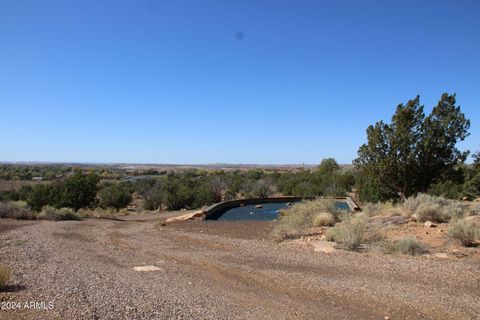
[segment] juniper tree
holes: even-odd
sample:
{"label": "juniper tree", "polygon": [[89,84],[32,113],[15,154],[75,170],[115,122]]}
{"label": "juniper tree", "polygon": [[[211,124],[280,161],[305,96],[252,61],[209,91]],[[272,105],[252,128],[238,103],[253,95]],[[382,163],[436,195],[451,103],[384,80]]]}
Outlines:
{"label": "juniper tree", "polygon": [[399,195],[403,198],[421,191],[426,191],[433,181],[440,179],[450,170],[457,165],[464,162],[468,154],[457,149],[457,143],[464,140],[469,134],[470,122],[456,105],[455,95],[445,93],[429,115],[425,115],[424,106],[420,104],[419,96],[405,104],[398,105],[389,125],[381,121],[367,128],[367,143],[362,145],[358,151],[358,158],[353,161],[360,173],[359,181],[360,197],[366,200],[383,200],[395,198]]}

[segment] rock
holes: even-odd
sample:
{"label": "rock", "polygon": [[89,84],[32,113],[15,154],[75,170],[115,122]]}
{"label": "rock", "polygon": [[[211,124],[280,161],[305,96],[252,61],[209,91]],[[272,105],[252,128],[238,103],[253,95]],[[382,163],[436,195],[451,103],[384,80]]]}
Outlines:
{"label": "rock", "polygon": [[385,320],[389,320],[391,318],[389,316],[385,316],[384,318]]}
{"label": "rock", "polygon": [[260,205],[256,205],[255,208],[259,209],[264,207],[262,206],[264,205],[258,204]]}
{"label": "rock", "polygon": [[436,223],[435,225],[434,223],[430,221],[426,221],[424,224],[425,227],[427,228],[436,227]]}
{"label": "rock", "polygon": [[480,197],[475,199],[474,198],[474,202],[480,202]]}
{"label": "rock", "polygon": [[413,220],[418,221],[419,219],[418,214],[412,214],[411,217]]}
{"label": "rock", "polygon": [[310,244],[314,247],[314,251],[316,252],[331,253],[337,250],[335,248],[334,245],[336,245],[332,242],[325,241],[321,240],[314,240],[316,241],[311,241]]}
{"label": "rock", "polygon": [[445,259],[449,257],[447,253],[435,253],[434,255],[435,257]]}
{"label": "rock", "polygon": [[469,198],[465,196],[463,197],[462,198],[463,201],[468,201]]}
{"label": "rock", "polygon": [[470,222],[479,227],[480,227],[480,215],[472,215],[474,216],[469,216],[465,218],[465,220]]}
{"label": "rock", "polygon": [[390,225],[399,225],[407,223],[412,219],[410,219],[404,216],[392,216],[390,217],[381,217],[377,219],[379,219],[379,223],[385,226]]}
{"label": "rock", "polygon": [[168,218],[165,222],[168,223],[179,221],[183,221],[193,219],[197,217],[202,217],[204,214],[205,213],[201,210],[190,213],[189,213],[182,215]]}
{"label": "rock", "polygon": [[157,271],[161,270],[161,269],[157,267],[152,265],[153,266],[141,266],[135,267],[132,269],[138,272],[146,272]]}

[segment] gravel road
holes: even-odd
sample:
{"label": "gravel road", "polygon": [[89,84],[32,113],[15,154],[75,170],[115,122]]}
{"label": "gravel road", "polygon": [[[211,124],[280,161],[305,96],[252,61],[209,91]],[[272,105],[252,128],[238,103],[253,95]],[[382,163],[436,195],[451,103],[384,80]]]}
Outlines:
{"label": "gravel road", "polygon": [[[480,264],[471,261],[463,260],[452,261],[425,257],[412,257],[374,253],[351,253],[340,251],[328,254],[314,252],[310,247],[288,243],[277,244],[263,239],[214,234],[193,228],[178,226],[161,227],[157,223],[158,216],[142,216],[123,221],[92,219],[81,221],[53,222],[49,221],[27,222],[0,219],[0,263],[8,265],[12,270],[12,282],[0,296],[3,308],[0,312],[0,319],[388,319],[480,319]],[[143,272],[133,271],[134,266],[157,266],[159,271]],[[237,227],[249,230],[252,224],[232,224],[239,234]],[[37,302],[37,308],[26,308],[24,303]],[[21,305],[15,310],[11,310],[12,304]]]}

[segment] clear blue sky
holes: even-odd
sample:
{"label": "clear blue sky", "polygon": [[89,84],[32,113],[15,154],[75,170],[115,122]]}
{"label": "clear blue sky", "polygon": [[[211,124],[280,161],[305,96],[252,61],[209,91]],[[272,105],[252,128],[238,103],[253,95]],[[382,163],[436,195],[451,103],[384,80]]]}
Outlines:
{"label": "clear blue sky", "polygon": [[323,157],[335,157],[340,163],[349,163],[355,158],[358,147],[366,140],[365,128],[380,119],[389,120],[396,105],[420,94],[428,112],[443,92],[456,92],[458,102],[472,122],[471,135],[461,147],[473,150],[480,149],[480,1],[340,1],[279,1],[246,0],[230,1],[81,0],[75,1],[1,0],[0,6],[0,161],[47,161],[181,163],[318,163]]}

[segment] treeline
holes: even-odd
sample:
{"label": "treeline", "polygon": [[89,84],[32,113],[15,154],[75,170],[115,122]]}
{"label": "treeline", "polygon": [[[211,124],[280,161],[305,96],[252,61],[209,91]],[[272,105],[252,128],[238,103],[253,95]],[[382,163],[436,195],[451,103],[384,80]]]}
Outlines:
{"label": "treeline", "polygon": [[35,177],[42,177],[44,180],[49,181],[54,180],[60,177],[65,175],[73,170],[73,167],[69,166],[57,165],[22,165],[8,164],[0,165],[0,179],[9,181],[10,180],[31,180]]}
{"label": "treeline", "polygon": [[[12,164],[0,164],[0,180],[4,180],[8,181],[13,180],[31,180],[36,177],[42,178],[45,181],[52,181],[71,174],[77,167],[68,165],[54,164],[40,164],[30,165],[24,164],[20,165]],[[119,179],[131,176],[150,176],[166,174],[166,171],[160,171],[152,168],[146,169],[127,170],[127,169],[119,167],[111,167],[85,166],[83,170],[96,173],[103,179]]]}
{"label": "treeline", "polygon": [[132,201],[132,196],[136,194],[143,199],[143,208],[149,210],[165,209],[169,210],[192,209],[222,201],[243,198],[261,198],[276,195],[307,196],[338,195],[344,195],[351,190],[355,180],[352,170],[342,169],[334,159],[324,159],[316,170],[300,170],[293,172],[268,171],[258,169],[243,171],[238,170],[226,172],[221,170],[214,171],[192,170],[124,181],[113,181],[101,182],[99,173],[80,169],[76,169],[74,173],[56,180],[50,183],[32,186],[24,186],[18,190],[0,193],[0,200],[8,200],[12,201],[21,200],[26,201],[33,210],[39,211],[45,206],[52,206],[58,208],[67,207],[76,210],[83,208],[111,208],[120,209],[125,207]]}

